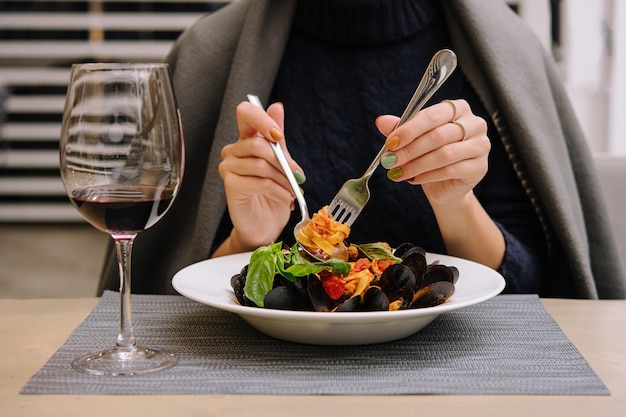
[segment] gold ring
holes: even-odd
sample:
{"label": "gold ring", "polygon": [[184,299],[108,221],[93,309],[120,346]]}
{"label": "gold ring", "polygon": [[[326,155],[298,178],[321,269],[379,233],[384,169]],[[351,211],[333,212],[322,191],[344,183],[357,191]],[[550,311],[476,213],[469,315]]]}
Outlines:
{"label": "gold ring", "polygon": [[467,139],[466,134],[466,130],[462,124],[458,121],[453,121],[449,123],[451,123],[456,125],[460,127],[462,131],[463,135],[461,141],[463,141]]}
{"label": "gold ring", "polygon": [[453,112],[453,114],[451,118],[451,122],[453,122],[455,119],[457,111],[456,104],[455,106],[454,102],[448,99],[445,99],[441,101],[447,103],[448,103],[452,106]]}

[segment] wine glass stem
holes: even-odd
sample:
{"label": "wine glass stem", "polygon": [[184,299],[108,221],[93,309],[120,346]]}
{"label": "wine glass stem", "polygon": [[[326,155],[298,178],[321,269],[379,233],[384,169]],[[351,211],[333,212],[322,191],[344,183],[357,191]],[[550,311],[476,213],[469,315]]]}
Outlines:
{"label": "wine glass stem", "polygon": [[118,260],[120,279],[120,328],[116,344],[120,349],[132,351],[136,346],[136,341],[133,330],[132,319],[131,296],[131,258],[133,242],[135,237],[134,235],[126,235],[122,236],[113,236],[115,242]]}

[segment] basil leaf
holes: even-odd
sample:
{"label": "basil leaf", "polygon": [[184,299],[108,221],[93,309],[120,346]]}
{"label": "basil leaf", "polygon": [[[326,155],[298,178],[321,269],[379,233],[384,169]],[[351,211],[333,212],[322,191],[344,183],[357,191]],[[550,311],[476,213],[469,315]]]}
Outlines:
{"label": "basil leaf", "polygon": [[321,272],[323,270],[330,270],[335,274],[340,274],[346,276],[349,274],[351,267],[349,263],[337,259],[333,259],[323,262],[310,262],[301,257],[298,263],[293,263],[295,257],[291,257],[292,265],[285,270],[280,272],[282,275],[291,280],[296,279],[292,277],[300,277]]}
{"label": "basil leaf", "polygon": [[331,259],[327,261],[319,264],[326,267],[331,269],[333,273],[338,274],[345,276],[349,275],[351,269],[351,265],[347,262],[342,261],[337,259]]}
{"label": "basil leaf", "polygon": [[275,275],[284,261],[283,255],[281,250],[282,244],[279,242],[264,246],[259,248],[252,253],[248,267],[246,282],[243,293],[259,307],[263,307],[266,294],[273,288],[274,278]]}
{"label": "basil leaf", "polygon": [[401,262],[402,260],[394,255],[382,245],[378,243],[368,243],[364,244],[356,245],[360,252],[370,259],[376,258],[381,259],[392,260],[397,262]]}
{"label": "basil leaf", "polygon": [[311,263],[301,263],[292,265],[283,271],[283,276],[291,280],[295,280],[296,277],[302,277],[317,273],[327,268]]}
{"label": "basil leaf", "polygon": [[296,242],[290,249],[289,253],[287,254],[289,263],[292,264],[297,264],[310,262],[301,255],[299,246]]}

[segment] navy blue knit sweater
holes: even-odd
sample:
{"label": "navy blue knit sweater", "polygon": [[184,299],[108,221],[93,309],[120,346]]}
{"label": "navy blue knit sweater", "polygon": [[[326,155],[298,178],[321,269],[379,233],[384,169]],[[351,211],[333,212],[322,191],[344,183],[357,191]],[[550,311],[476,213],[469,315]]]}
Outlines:
{"label": "navy blue knit sweater", "polygon": [[[281,101],[285,106],[285,130],[287,145],[292,156],[304,168],[307,180],[303,187],[309,208],[313,212],[328,204],[345,180],[361,176],[385,140],[373,123],[380,114],[400,115],[411,97],[429,60],[438,49],[451,47],[444,17],[437,3],[429,0],[299,0],[291,35],[274,85],[270,102]],[[492,142],[489,172],[475,190],[477,197],[504,233],[507,249],[504,261],[500,269],[508,283],[505,291],[541,293],[545,240],[536,215],[515,173],[486,110],[463,74],[463,62],[430,103],[436,103],[445,98],[463,98],[469,102],[474,112],[489,122],[489,136]],[[385,169],[379,167],[370,181],[371,199],[352,229],[349,241],[356,243],[387,241],[393,246],[412,241],[431,252],[446,253],[434,215],[420,187],[388,180]],[[293,244],[292,230],[300,215],[297,209],[279,240]]]}

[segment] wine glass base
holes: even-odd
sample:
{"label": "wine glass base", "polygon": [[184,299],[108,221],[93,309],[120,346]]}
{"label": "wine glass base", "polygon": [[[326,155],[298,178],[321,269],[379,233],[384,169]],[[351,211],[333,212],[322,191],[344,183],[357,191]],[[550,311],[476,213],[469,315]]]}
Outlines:
{"label": "wine glass base", "polygon": [[123,349],[116,347],[92,354],[85,355],[76,359],[72,362],[72,367],[78,371],[94,375],[107,375],[111,376],[124,375],[130,376],[141,375],[169,368],[177,363],[178,357],[175,353],[150,349],[136,346],[131,349]]}

